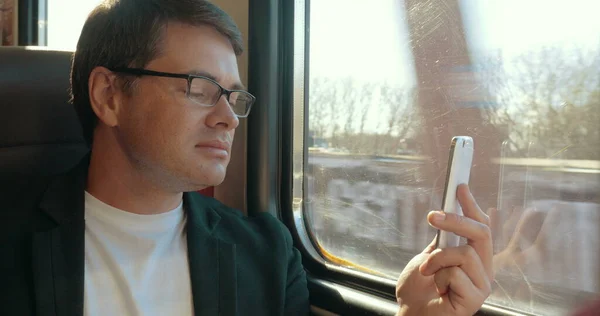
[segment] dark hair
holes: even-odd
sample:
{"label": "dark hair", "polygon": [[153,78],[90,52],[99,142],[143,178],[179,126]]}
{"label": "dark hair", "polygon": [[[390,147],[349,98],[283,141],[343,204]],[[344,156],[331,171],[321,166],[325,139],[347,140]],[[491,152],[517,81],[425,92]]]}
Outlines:
{"label": "dark hair", "polygon": [[[71,99],[81,123],[85,139],[90,147],[93,140],[93,132],[98,119],[92,109],[89,98],[88,82],[90,74],[95,67],[102,66],[109,68],[126,67],[143,68],[160,53],[160,45],[164,29],[168,22],[177,22],[197,26],[211,26],[228,38],[233,47],[235,54],[239,56],[243,51],[243,45],[240,31],[230,16],[217,6],[206,0],[107,0],[92,11],[88,17],[83,27],[72,62],[71,75]],[[124,89],[128,88],[131,83],[124,78]]]}

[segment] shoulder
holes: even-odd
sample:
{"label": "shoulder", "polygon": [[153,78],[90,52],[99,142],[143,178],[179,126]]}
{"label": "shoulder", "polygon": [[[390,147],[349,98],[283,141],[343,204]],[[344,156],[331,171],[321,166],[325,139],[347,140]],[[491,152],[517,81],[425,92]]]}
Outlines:
{"label": "shoulder", "polygon": [[230,207],[213,198],[204,196],[196,192],[188,193],[189,198],[195,200],[194,205],[201,205],[201,211],[212,212],[216,214],[219,218],[214,233],[222,239],[237,244],[243,244],[248,243],[269,245],[270,247],[274,247],[282,249],[292,247],[292,241],[290,233],[286,226],[276,218],[267,212],[260,212],[256,215],[248,216],[244,215],[241,211]]}

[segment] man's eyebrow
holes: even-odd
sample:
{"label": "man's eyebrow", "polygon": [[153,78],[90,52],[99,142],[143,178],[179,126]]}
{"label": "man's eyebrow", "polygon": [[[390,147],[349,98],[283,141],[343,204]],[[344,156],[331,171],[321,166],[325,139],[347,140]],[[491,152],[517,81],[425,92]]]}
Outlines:
{"label": "man's eyebrow", "polygon": [[[198,76],[202,76],[213,80],[217,82],[219,82],[218,78],[215,76],[205,71],[193,70],[189,72],[188,73],[188,74]],[[246,91],[246,87],[241,83],[238,82],[233,84],[230,88],[226,89],[233,90],[241,90]]]}

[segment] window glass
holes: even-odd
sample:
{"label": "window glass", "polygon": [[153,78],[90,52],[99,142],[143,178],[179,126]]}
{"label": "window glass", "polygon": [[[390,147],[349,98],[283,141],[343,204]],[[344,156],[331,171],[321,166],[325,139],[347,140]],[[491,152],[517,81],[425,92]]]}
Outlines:
{"label": "window glass", "polygon": [[53,49],[74,51],[83,26],[90,12],[98,5],[104,1],[100,0],[47,0],[47,47]]}
{"label": "window glass", "polygon": [[436,236],[425,217],[429,210],[440,209],[451,137],[463,134],[474,137],[475,151],[470,186],[481,207],[487,209],[493,221],[495,282],[488,303],[535,314],[562,315],[600,292],[600,128],[600,18],[600,4],[593,1],[501,0],[489,1],[429,0],[384,0],[374,1],[314,0],[310,2],[309,65],[306,143],[308,156],[304,168],[303,210],[310,235],[325,259],[394,280],[407,262]]}

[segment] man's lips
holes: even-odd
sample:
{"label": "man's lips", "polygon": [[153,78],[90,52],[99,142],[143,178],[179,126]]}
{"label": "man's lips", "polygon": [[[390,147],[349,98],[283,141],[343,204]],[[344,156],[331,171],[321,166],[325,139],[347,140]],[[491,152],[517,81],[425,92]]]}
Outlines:
{"label": "man's lips", "polygon": [[223,150],[229,152],[231,147],[231,145],[230,144],[226,142],[216,141],[211,141],[207,142],[203,142],[196,145],[196,147],[211,148]]}

